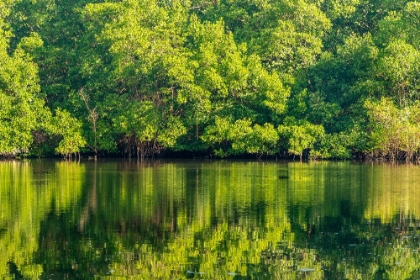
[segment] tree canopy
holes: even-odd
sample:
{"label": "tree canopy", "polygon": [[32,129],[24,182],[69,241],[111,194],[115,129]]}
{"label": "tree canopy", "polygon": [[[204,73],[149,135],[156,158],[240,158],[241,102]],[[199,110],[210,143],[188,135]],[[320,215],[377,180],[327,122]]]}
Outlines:
{"label": "tree canopy", "polygon": [[80,152],[98,155],[117,154],[142,158],[156,155],[164,151],[222,157],[245,154],[326,158],[385,157],[392,159],[416,159],[420,149],[412,138],[420,127],[417,123],[420,73],[420,5],[417,1],[335,0],[243,0],[239,1],[179,0],[109,1],[101,0],[54,1],[50,0],[0,0],[0,156],[28,155],[39,156],[58,154],[69,155]]}

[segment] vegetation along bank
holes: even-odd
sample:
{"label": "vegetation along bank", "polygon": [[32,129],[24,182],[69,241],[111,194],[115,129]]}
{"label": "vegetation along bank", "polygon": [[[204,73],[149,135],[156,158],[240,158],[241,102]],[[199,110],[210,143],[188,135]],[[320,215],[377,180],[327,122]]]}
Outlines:
{"label": "vegetation along bank", "polygon": [[420,140],[420,2],[397,0],[143,0],[108,1],[104,0],[0,0],[0,155],[4,157],[67,155],[82,153],[97,155],[117,154],[142,158],[153,156],[165,151],[223,157],[248,154],[326,158],[349,158],[357,156],[394,159],[415,159],[419,156]]}

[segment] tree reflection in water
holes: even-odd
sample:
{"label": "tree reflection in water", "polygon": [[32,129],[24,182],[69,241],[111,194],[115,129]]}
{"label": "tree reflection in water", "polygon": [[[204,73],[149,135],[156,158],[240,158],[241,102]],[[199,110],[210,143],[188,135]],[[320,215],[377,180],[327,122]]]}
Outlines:
{"label": "tree reflection in water", "polygon": [[[419,235],[420,225],[418,209],[419,191],[413,182],[420,174],[416,166],[367,165],[346,163],[311,163],[213,162],[156,162],[144,163],[110,161],[93,163],[56,163],[46,166],[38,162],[25,165],[0,163],[2,211],[0,240],[4,267],[0,271],[2,277],[54,279],[88,279],[100,277],[151,279],[188,278],[213,279],[417,279],[419,275]],[[288,178],[278,179],[287,171]],[[24,190],[26,195],[20,196],[18,190]],[[12,211],[16,205],[21,214]],[[35,219],[27,220],[31,214]]]}

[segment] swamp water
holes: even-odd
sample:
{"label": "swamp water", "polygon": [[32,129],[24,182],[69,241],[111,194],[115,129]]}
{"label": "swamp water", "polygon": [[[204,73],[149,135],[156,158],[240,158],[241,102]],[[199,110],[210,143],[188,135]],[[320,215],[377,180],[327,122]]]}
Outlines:
{"label": "swamp water", "polygon": [[0,162],[0,278],[5,279],[91,279],[95,278],[124,279],[405,279],[420,279],[420,165],[358,164],[347,162],[316,162],[310,163],[288,162],[202,161],[154,161],[142,163],[123,161],[90,161],[72,162],[45,160]]}

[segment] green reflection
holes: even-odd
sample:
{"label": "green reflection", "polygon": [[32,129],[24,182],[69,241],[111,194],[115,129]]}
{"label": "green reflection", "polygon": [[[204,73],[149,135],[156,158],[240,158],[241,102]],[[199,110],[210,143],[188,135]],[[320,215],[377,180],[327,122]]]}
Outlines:
{"label": "green reflection", "polygon": [[42,266],[34,262],[34,254],[39,249],[40,231],[40,225],[48,212],[53,211],[59,212],[68,210],[70,205],[77,202],[80,198],[84,176],[83,168],[74,163],[62,162],[30,162],[9,161],[0,163],[0,255],[0,272],[1,276],[36,278],[42,274]]}
{"label": "green reflection", "polygon": [[80,163],[37,161],[33,162],[0,162],[1,234],[1,275],[5,277],[22,276],[33,278],[57,279],[61,278],[86,279],[98,277],[149,279],[189,278],[210,279],[229,279],[245,277],[252,279],[359,279],[416,279],[420,277],[418,256],[420,226],[418,185],[420,170],[416,165],[374,165],[337,162],[294,163],[221,161],[213,162],[147,162],[143,164],[129,161],[86,162]]}

